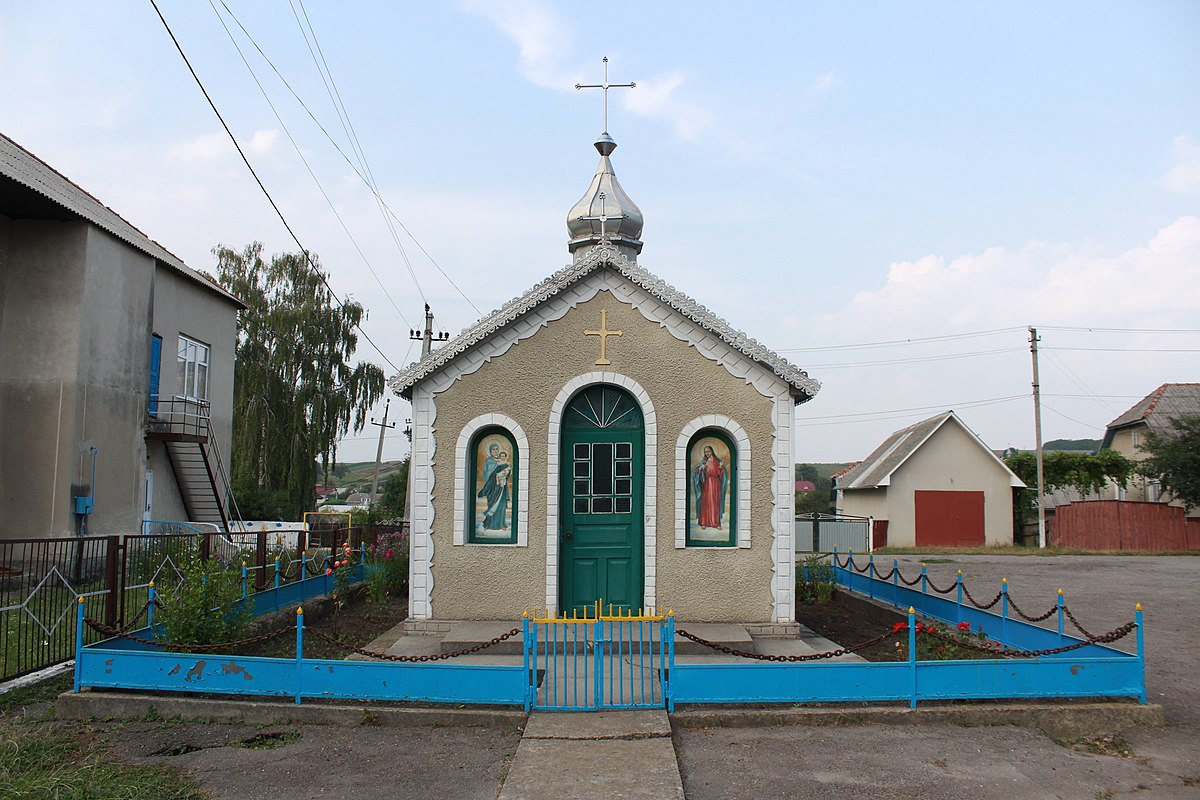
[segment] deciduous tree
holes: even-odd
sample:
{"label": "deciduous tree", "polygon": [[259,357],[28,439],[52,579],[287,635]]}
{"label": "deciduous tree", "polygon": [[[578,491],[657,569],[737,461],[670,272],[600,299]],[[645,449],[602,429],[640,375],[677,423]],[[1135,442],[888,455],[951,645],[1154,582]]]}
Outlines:
{"label": "deciduous tree", "polygon": [[219,282],[249,306],[239,316],[235,371],[232,471],[235,488],[243,492],[286,496],[289,515],[297,520],[314,502],[313,462],[319,460],[326,471],[336,459],[336,442],[349,431],[363,429],[369,407],[383,395],[384,375],[378,366],[363,362],[351,363],[358,343],[357,325],[367,317],[364,307],[350,300],[339,304],[325,286],[315,254],[277,253],[267,261],[262,258],[263,245],[255,241],[239,252],[223,246],[215,247]]}
{"label": "deciduous tree", "polygon": [[1149,456],[1139,464],[1139,472],[1148,478],[1159,480],[1164,488],[1184,503],[1189,510],[1200,506],[1200,415],[1184,415],[1170,419],[1171,430],[1162,434],[1149,430],[1144,437],[1140,449]]}

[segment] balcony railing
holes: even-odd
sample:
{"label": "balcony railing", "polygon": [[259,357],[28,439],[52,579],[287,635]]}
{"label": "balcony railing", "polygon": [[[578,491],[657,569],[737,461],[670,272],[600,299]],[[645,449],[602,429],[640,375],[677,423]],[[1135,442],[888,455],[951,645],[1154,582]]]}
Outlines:
{"label": "balcony railing", "polygon": [[208,401],[175,396],[170,397],[151,394],[147,408],[146,432],[147,438],[182,441],[208,442],[210,435],[210,405]]}

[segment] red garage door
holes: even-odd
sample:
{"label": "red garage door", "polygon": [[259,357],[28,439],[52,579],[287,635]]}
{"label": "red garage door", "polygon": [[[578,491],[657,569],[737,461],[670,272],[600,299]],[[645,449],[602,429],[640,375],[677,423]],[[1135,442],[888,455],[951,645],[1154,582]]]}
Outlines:
{"label": "red garage door", "polygon": [[916,547],[929,546],[984,546],[984,493],[980,491],[915,491],[915,543]]}

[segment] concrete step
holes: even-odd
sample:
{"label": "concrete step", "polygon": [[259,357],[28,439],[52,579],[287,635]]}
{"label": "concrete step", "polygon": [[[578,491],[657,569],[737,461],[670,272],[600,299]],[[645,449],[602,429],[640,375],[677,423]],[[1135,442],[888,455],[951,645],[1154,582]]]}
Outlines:
{"label": "concrete step", "polygon": [[[521,626],[520,622],[502,621],[450,621],[448,630],[441,636],[438,653],[459,652],[488,642]],[[681,627],[694,635],[717,644],[739,650],[754,651],[754,641],[744,625],[733,623],[691,623]],[[548,638],[542,635],[538,645],[539,652],[583,651],[594,636],[594,624],[579,625],[556,625]],[[638,624],[619,624],[610,648],[615,651],[619,646],[622,652],[637,651],[644,636],[645,653],[659,653],[659,624],[647,622],[639,633]],[[523,635],[519,633],[512,637],[489,647],[480,652],[495,655],[523,654]],[[710,648],[687,639],[677,634],[675,638],[675,651],[677,655],[702,655],[717,652]],[[547,626],[539,626],[543,635]]]}

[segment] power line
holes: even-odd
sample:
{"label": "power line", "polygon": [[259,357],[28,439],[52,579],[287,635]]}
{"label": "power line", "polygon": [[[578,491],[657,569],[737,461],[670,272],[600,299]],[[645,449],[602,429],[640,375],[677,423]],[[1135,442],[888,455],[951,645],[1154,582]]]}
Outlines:
{"label": "power line", "polygon": [[1043,407],[1061,417],[1068,420],[1084,426],[1090,429],[1103,428],[1104,426],[1084,422],[1074,418],[1058,410],[1043,402]]}
{"label": "power line", "polygon": [[1144,353],[1177,353],[1200,352],[1200,348],[1110,348],[1088,347],[1048,347],[1043,349],[1062,351],[1109,352]]}
{"label": "power line", "polygon": [[[288,1],[307,48],[321,78],[327,94],[334,108],[351,148],[354,152],[365,175],[364,179],[372,191],[386,226],[401,255],[403,261],[423,302],[428,302],[412,264],[380,202],[376,183],[337,87],[302,2],[300,3],[305,22],[301,22],[293,0]],[[308,30],[304,29],[308,22]],[[311,44],[309,40],[310,34],[312,38]]]}
{"label": "power line", "polygon": [[1025,330],[1023,326],[1012,327],[957,334],[951,334],[927,337],[911,338],[854,344],[837,345],[820,347],[779,349],[778,353],[822,352],[889,347],[896,347],[933,342],[967,339]]}
{"label": "power line", "polygon": [[242,61],[282,129],[335,217],[358,253],[370,273],[406,326],[412,326],[393,298],[348,227],[300,148],[241,49],[212,0],[210,5]]}
{"label": "power line", "polygon": [[[222,5],[227,13],[279,79],[338,154],[368,189],[390,217],[412,241],[426,258],[463,299],[482,317],[484,313],[479,309],[387,204],[373,181],[373,176],[369,179],[346,153],[321,122],[226,3],[221,0]],[[398,249],[407,266],[411,266],[404,248],[397,243]],[[414,283],[421,294],[421,289],[414,279]]]}
{"label": "power line", "polygon": [[[900,418],[934,410],[943,410],[949,408],[973,408],[1029,398],[1029,393],[1009,396],[957,403],[889,410],[818,416],[803,416],[804,421],[796,424],[802,426],[814,426],[818,424],[848,424],[852,422],[864,422]],[[845,422],[822,423],[825,420],[845,420]],[[876,419],[863,419],[870,416]]]}
{"label": "power line", "polygon": [[[334,291],[325,274],[313,264],[308,249],[304,247],[297,235],[288,222],[277,204],[257,174],[234,135],[203,84],[171,28],[164,17],[155,0],[150,0],[151,4],[200,90],[224,129],[255,181],[304,257],[305,262],[317,276],[341,309],[345,311],[345,305]],[[360,325],[354,325],[364,338],[395,372],[401,371],[391,361]]]}
{"label": "power line", "polygon": [[1168,333],[1194,334],[1200,333],[1200,329],[1163,329],[1129,328],[1087,327],[1053,326],[1038,326],[1043,330],[1108,333]]}
{"label": "power line", "polygon": [[805,364],[805,371],[811,371],[821,369],[836,369],[856,367],[868,367],[952,360],[981,356],[985,356],[1023,351],[1022,347],[1013,347],[963,353],[872,361],[851,362],[828,364]]}

